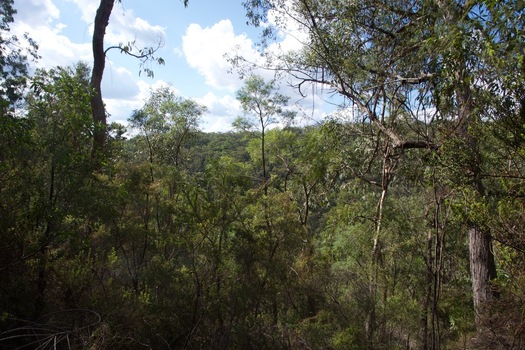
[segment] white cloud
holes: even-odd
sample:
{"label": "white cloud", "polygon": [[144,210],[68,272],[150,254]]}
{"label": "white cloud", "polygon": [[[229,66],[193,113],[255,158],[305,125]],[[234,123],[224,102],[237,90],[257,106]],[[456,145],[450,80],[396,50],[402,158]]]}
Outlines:
{"label": "white cloud", "polygon": [[18,0],[14,5],[14,7],[17,11],[15,23],[19,21],[29,23],[35,27],[39,27],[47,25],[60,16],[60,11],[51,0]]}
{"label": "white cloud", "polygon": [[[262,64],[260,55],[255,48],[253,41],[244,35],[235,35],[232,23],[228,20],[223,20],[210,27],[203,28],[196,23],[189,26],[183,39],[183,51],[189,65],[205,77],[206,84],[211,87],[232,92],[242,87],[244,83],[237,74],[230,74],[231,63],[225,58],[225,54],[238,55],[250,62]],[[203,97],[198,99],[198,102],[208,107],[209,112],[203,119],[202,127],[204,131],[226,131],[231,130],[231,125],[235,118],[241,114],[239,103],[232,95],[219,97],[212,93],[208,93]],[[298,111],[297,118],[298,124],[303,125],[323,118],[325,103],[316,90],[301,91],[307,93],[308,97],[301,97],[297,95],[297,91],[290,86],[297,82],[291,81],[281,83],[279,92],[291,97],[290,104],[294,110]],[[300,47],[296,37],[281,33],[282,42],[270,45],[267,50],[275,56],[283,54],[284,50],[294,50]],[[255,69],[251,73],[258,74],[268,81],[274,78],[273,70]]]}
{"label": "white cloud", "polygon": [[78,7],[81,12],[82,16],[82,20],[86,23],[93,23],[96,12],[97,9],[101,1],[97,0],[67,0],[72,3],[73,3]]}
{"label": "white cloud", "polygon": [[38,35],[32,34],[33,39],[37,41],[39,45],[39,49],[38,53],[43,58],[39,60],[39,65],[48,68],[53,67],[58,65],[63,66],[69,66],[81,61],[88,62],[92,61],[91,44],[85,44],[73,43],[66,37],[62,35],[57,35],[53,36],[46,28],[39,31]]}
{"label": "white cloud", "polygon": [[232,123],[234,119],[230,116],[221,116],[213,115],[209,114],[204,117],[201,126],[201,130],[205,132],[227,132],[232,130]]}
{"label": "white cloud", "polygon": [[[270,71],[274,69],[286,71],[287,65],[283,59],[292,52],[300,52],[309,39],[308,31],[301,22],[297,20],[300,16],[296,14],[292,0],[272,0],[276,6],[267,14],[268,22],[263,24],[263,26],[273,26],[277,31],[277,40],[266,47],[263,54],[271,60],[266,61],[266,67],[271,68]],[[309,124],[318,122],[324,119],[328,113],[331,113],[337,109],[338,97],[333,95],[325,86],[318,84],[308,84],[290,75],[283,75],[284,78],[280,87],[280,93],[290,97],[290,103],[298,113],[296,120],[299,125]],[[258,72],[265,72],[261,70],[256,72],[267,79],[271,79],[267,72],[261,74]],[[298,91],[298,86],[301,82],[301,91]]]}
{"label": "white cloud", "polygon": [[308,36],[308,32],[300,22],[296,19],[302,17],[295,12],[293,0],[272,0],[275,4],[274,8],[269,11],[268,16],[268,23],[266,24],[274,27],[278,29],[279,44],[272,44],[268,49],[269,51],[278,50],[277,52],[285,53],[291,51],[301,49],[303,45],[307,40]]}
{"label": "white cloud", "polygon": [[221,115],[238,115],[240,110],[240,103],[236,99],[229,95],[226,95],[222,97],[219,97],[209,91],[203,98],[199,99],[202,104],[206,105],[211,113]]}
{"label": "white cloud", "polygon": [[35,41],[39,47],[38,53],[41,57],[35,65],[44,68],[51,68],[57,66],[70,66],[80,61],[90,62],[92,60],[91,43],[81,43],[73,42],[62,33],[66,25],[60,22],[60,12],[57,6],[50,0],[21,0],[16,2],[14,6],[17,11],[14,22],[11,26],[11,31],[19,37],[22,37],[24,33],[28,33],[29,37]]}
{"label": "white cloud", "polygon": [[104,97],[107,98],[117,99],[134,98],[140,93],[140,89],[133,77],[132,73],[128,69],[121,67],[113,67],[109,61],[105,68],[101,89]]}
{"label": "white cloud", "polygon": [[[128,74],[129,72],[124,69],[118,69],[117,77],[124,78],[119,82],[115,82],[115,89],[118,89],[118,85],[127,81],[131,84],[134,84],[128,90],[128,94],[124,94],[117,91],[111,96],[111,91],[105,91],[104,88],[105,83],[103,82],[102,90],[107,111],[110,115],[109,122],[117,121],[123,124],[131,115],[133,111],[141,108],[150,96],[152,91],[165,86],[170,86],[177,95],[179,92],[168,83],[160,80],[150,83],[144,80],[134,81],[128,78]],[[131,92],[135,92],[134,96]]]}
{"label": "white cloud", "polygon": [[[135,15],[133,10],[129,9],[125,9],[123,4],[116,2],[112,11],[107,29],[105,39],[107,45],[113,45],[124,44],[135,41],[136,47],[141,48],[148,46],[154,46],[163,40],[166,35],[166,31],[163,27],[155,25],[151,25],[148,21]],[[77,6],[81,12],[82,20],[89,25],[89,30],[90,36],[93,32],[95,15],[100,2],[97,0],[68,0]]]}
{"label": "white cloud", "polygon": [[108,43],[115,45],[122,43],[123,44],[135,41],[135,45],[140,49],[147,46],[154,47],[159,44],[163,44],[166,35],[165,28],[157,25],[152,25],[142,18],[135,16],[132,10],[120,11],[116,11],[114,10],[111,16],[110,22],[107,29],[106,39]]}
{"label": "white cloud", "polygon": [[202,119],[201,127],[203,131],[214,132],[222,132],[230,130],[232,123],[239,114],[240,116],[240,104],[236,99],[229,95],[220,97],[210,92],[203,96],[205,97],[194,99],[199,103],[207,107],[209,112],[205,114]]}
{"label": "white cloud", "polygon": [[187,29],[186,33],[183,37],[183,45],[182,49],[185,55],[187,61],[190,66],[197,69],[199,73],[205,77],[206,84],[214,88],[233,91],[241,86],[238,75],[229,73],[231,66],[230,62],[225,58],[225,54],[230,54],[236,51],[241,52],[243,56],[249,59],[257,56],[253,48],[253,42],[245,35],[235,35],[231,20],[223,20],[210,27],[203,28],[197,24],[191,24]]}

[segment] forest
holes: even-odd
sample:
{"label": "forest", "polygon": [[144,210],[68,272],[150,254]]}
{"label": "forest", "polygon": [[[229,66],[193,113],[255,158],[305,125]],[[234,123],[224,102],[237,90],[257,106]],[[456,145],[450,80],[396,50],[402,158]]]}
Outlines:
{"label": "forest", "polygon": [[[13,0],[1,0],[0,11],[0,349],[525,349],[525,3],[521,0],[245,0],[246,20],[263,31],[262,42],[270,42],[292,22],[306,33],[301,49],[266,58],[264,67],[290,79],[299,95],[310,85],[322,86],[341,98],[339,109],[319,124],[297,125],[298,115],[289,108],[290,97],[282,95],[275,82],[250,73],[254,62],[234,56],[231,64],[247,73],[244,86],[235,94],[244,112],[235,122],[233,132],[205,133],[198,126],[207,108],[164,87],[153,91],[142,107],[129,116],[129,126],[108,122],[100,86],[105,63],[104,36],[115,0],[101,0],[94,22],[93,62],[30,72],[29,61],[38,58],[37,43],[10,33],[17,7]],[[265,26],[270,14],[282,28]],[[143,59],[161,60],[145,49]]]}

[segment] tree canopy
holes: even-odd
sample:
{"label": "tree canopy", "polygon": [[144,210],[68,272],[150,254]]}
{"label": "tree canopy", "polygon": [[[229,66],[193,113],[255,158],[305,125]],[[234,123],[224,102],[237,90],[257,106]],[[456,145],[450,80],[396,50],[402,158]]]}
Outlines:
{"label": "tree canopy", "polygon": [[[295,112],[276,81],[249,74],[236,95],[242,112],[229,133],[201,132],[199,122],[208,109],[194,99],[179,96],[172,87],[157,88],[129,117],[127,126],[106,123],[106,116],[94,118],[93,98],[104,100],[94,81],[103,72],[105,57],[91,68],[85,63],[30,72],[27,67],[36,47],[24,53],[9,31],[14,12],[12,0],[2,2],[0,14],[0,228],[0,348],[89,349],[522,349],[525,344],[525,192],[525,103],[523,46],[525,9],[520,1],[433,1],[245,0],[248,21],[263,27],[267,39],[293,21],[305,35],[302,48],[267,61],[267,68],[290,77],[300,95],[308,84],[322,84],[341,97],[340,110],[316,125],[293,124]],[[103,0],[95,24],[107,26],[113,2]],[[267,26],[269,16],[279,27]]]}

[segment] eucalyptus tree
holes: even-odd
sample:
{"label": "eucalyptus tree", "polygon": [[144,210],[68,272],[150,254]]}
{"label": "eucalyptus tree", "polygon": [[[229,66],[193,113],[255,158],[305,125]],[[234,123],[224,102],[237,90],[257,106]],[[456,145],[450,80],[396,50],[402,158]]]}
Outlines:
{"label": "eucalyptus tree", "polygon": [[185,99],[176,95],[171,87],[165,86],[152,91],[150,97],[146,100],[144,105],[141,109],[134,111],[129,119],[131,127],[138,132],[138,136],[142,137],[145,141],[148,154],[147,159],[150,164],[168,164],[177,167],[184,163],[184,146],[197,132],[200,119],[207,109],[203,106],[191,99]]}
{"label": "eucalyptus tree", "polygon": [[[143,71],[149,76],[153,76],[153,71],[146,66],[147,62],[151,61],[155,61],[160,64],[164,64],[164,59],[154,56],[161,45],[161,42],[155,47],[149,47],[139,48],[135,47],[134,42],[130,42],[126,45],[112,46],[105,48],[104,41],[106,31],[115,2],[115,0],[100,0],[99,5],[94,20],[94,28],[92,40],[93,66],[90,82],[93,92],[91,100],[92,115],[96,128],[93,137],[93,157],[99,157],[104,147],[106,140],[107,117],[102,95],[101,86],[106,60],[107,52],[112,49],[118,49],[125,54],[139,59],[141,63],[141,71]],[[188,0],[183,0],[184,6],[188,6]],[[119,4],[122,0],[117,0]]]}
{"label": "eucalyptus tree", "polygon": [[[353,118],[353,122],[362,122],[363,128],[373,127],[370,140],[376,145],[371,148],[382,160],[381,178],[378,182],[381,192],[374,221],[375,225],[374,246],[372,250],[372,264],[380,254],[381,228],[385,199],[400,162],[409,150],[420,149],[439,158],[445,150],[455,149],[461,153],[463,161],[454,166],[464,174],[461,183],[452,181],[459,191],[481,199],[489,194],[486,186],[487,178],[483,172],[484,155],[479,151],[482,139],[473,131],[492,118],[489,105],[495,108],[494,95],[516,96],[505,99],[510,111],[523,110],[520,95],[523,78],[522,64],[519,60],[520,54],[515,48],[523,31],[523,9],[517,1],[390,1],[290,0],[247,0],[245,4],[248,16],[256,26],[269,20],[277,24],[274,32],[267,26],[264,32],[270,36],[299,29],[302,48],[268,60],[270,68],[287,72],[296,79],[299,91],[308,83],[325,85],[344,97],[347,104],[342,106]],[[470,265],[474,306],[478,330],[484,329],[483,320],[494,297],[491,284],[496,276],[491,230],[467,215],[465,219],[469,238]],[[370,336],[375,331],[373,308],[368,325]],[[510,71],[516,77],[514,86],[506,84]],[[505,57],[513,64],[509,66],[493,57]],[[376,282],[372,279],[370,292],[375,293]],[[498,89],[504,86],[508,89],[504,91]]]}
{"label": "eucalyptus tree", "polygon": [[266,195],[269,178],[267,168],[265,136],[269,127],[280,122],[289,123],[295,116],[294,112],[285,109],[290,98],[278,93],[274,82],[265,82],[261,76],[253,75],[246,80],[244,87],[237,91],[236,96],[241,105],[244,116],[237,118],[233,124],[236,129],[241,130],[257,131],[260,135],[260,149],[262,172],[262,183]]}
{"label": "eucalyptus tree", "polygon": [[117,230],[131,230],[136,235],[129,235],[129,240],[123,237],[120,247],[124,254],[130,257],[127,262],[134,291],[140,293],[141,272],[146,266],[149,259],[156,252],[150,252],[161,234],[170,231],[173,226],[173,205],[169,202],[177,196],[181,196],[179,189],[185,186],[181,179],[184,179],[184,147],[193,134],[197,132],[200,118],[207,109],[194,101],[176,96],[171,87],[162,87],[153,91],[141,109],[133,112],[129,119],[130,126],[137,134],[127,143],[132,154],[128,155],[130,163],[120,162],[119,167],[126,175],[125,187],[134,184],[126,191],[133,196],[128,197],[125,209],[126,220],[117,220]]}
{"label": "eucalyptus tree", "polygon": [[[247,2],[250,8],[260,8],[266,11],[249,13],[254,22],[265,20],[269,11],[277,23],[285,24],[295,20],[293,26],[300,25],[300,30],[308,34],[300,52],[288,53],[278,60],[271,60],[279,65],[275,68],[284,70],[294,76],[300,89],[307,83],[323,84],[345,97],[349,105],[343,106],[353,118],[353,123],[362,122],[366,128],[368,123],[373,126],[369,148],[382,159],[381,175],[376,182],[380,191],[374,219],[373,245],[370,260],[370,293],[373,300],[377,294],[376,266],[381,258],[382,224],[385,200],[401,154],[411,148],[434,148],[434,141],[425,126],[420,120],[421,116],[431,119],[435,118],[425,100],[428,95],[428,86],[433,72],[421,66],[424,61],[416,50],[424,32],[420,28],[428,26],[428,18],[418,15],[411,2],[384,3],[383,1],[359,2],[297,0],[293,1],[277,1]],[[375,303],[372,302],[366,325],[371,340],[376,329]],[[408,136],[401,131],[408,126],[413,130]]]}

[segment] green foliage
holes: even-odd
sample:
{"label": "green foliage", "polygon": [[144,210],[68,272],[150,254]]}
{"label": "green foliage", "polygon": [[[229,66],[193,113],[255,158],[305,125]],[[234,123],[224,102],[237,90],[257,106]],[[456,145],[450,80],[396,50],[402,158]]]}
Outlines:
{"label": "green foliage", "polygon": [[[221,134],[198,132],[198,122],[205,109],[193,101],[179,98],[168,87],[153,91],[143,107],[130,117],[131,136],[127,140],[123,126],[113,125],[109,130],[104,164],[93,164],[91,138],[95,131],[90,106],[89,70],[86,65],[38,71],[32,79],[23,116],[5,112],[0,133],[0,348],[52,347],[112,349],[300,349],[521,348],[525,342],[523,329],[525,225],[523,191],[525,163],[521,124],[523,68],[519,45],[522,29],[519,2],[473,2],[468,10],[459,2],[390,2],[298,1],[286,2],[249,1],[252,20],[259,24],[269,10],[301,15],[312,32],[303,51],[285,58],[314,77],[316,68],[322,68],[328,83],[352,101],[355,107],[335,115],[320,126],[278,128],[278,118],[286,113],[287,98],[277,93],[274,83],[251,76],[237,95],[246,115],[238,121],[243,130]],[[490,234],[498,275],[490,284],[500,297],[491,303],[484,334],[475,334],[477,314],[472,302],[468,230],[473,227]]]}
{"label": "green foliage", "polygon": [[173,90],[169,87],[162,87],[152,93],[142,109],[135,111],[129,119],[131,127],[138,131],[143,138],[136,140],[146,144],[138,147],[143,148],[148,152],[146,156],[150,163],[159,162],[172,164],[176,167],[186,161],[183,153],[185,144],[197,130],[200,117],[206,112],[206,108],[189,99],[185,99],[176,96]]}
{"label": "green foliage", "polygon": [[275,82],[265,82],[262,77],[254,75],[246,79],[245,86],[238,91],[236,96],[245,115],[237,119],[234,123],[234,127],[239,130],[256,130],[262,133],[271,125],[281,122],[286,125],[290,124],[293,120],[295,113],[283,108],[288,104],[289,97],[276,92]]}
{"label": "green foliage", "polygon": [[14,110],[16,104],[22,97],[22,92],[28,77],[28,59],[38,59],[37,52],[37,44],[25,34],[22,43],[18,37],[10,34],[10,26],[13,22],[16,11],[13,6],[14,0],[6,0],[1,2],[0,7],[0,73],[0,107],[3,114],[11,114]]}

